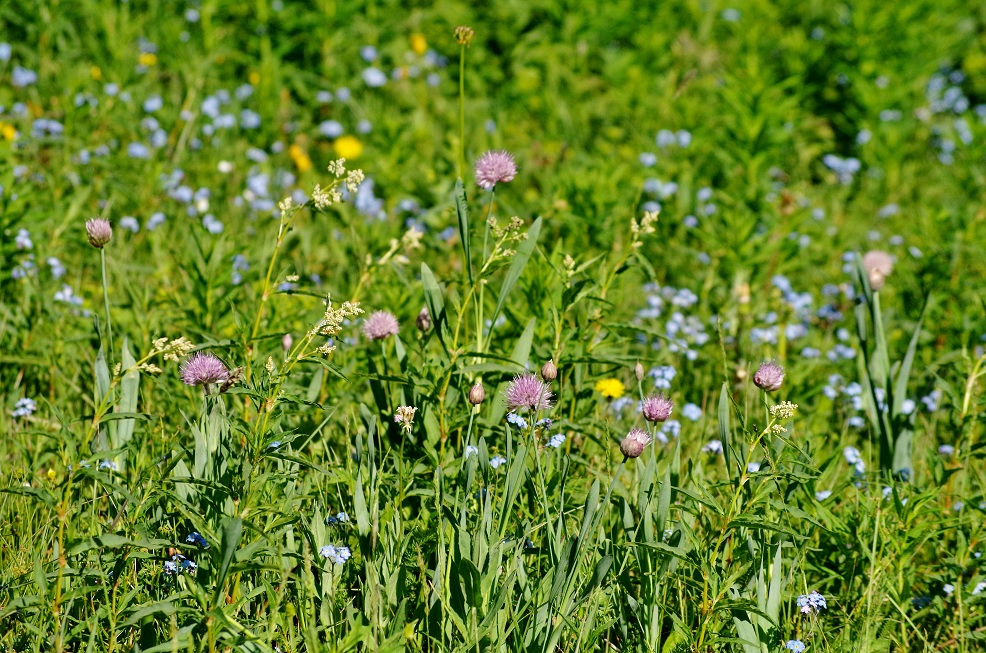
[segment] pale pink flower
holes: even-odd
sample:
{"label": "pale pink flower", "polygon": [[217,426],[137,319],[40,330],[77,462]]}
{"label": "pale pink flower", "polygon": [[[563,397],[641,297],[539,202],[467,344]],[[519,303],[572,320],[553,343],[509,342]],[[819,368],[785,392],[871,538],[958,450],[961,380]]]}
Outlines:
{"label": "pale pink flower", "polygon": [[528,373],[516,376],[508,385],[505,393],[508,407],[511,410],[527,407],[532,411],[548,410],[551,406],[551,400],[553,396],[548,384],[533,374]]}
{"label": "pale pink flower", "polygon": [[365,336],[371,339],[376,340],[384,339],[390,336],[397,335],[399,331],[399,324],[395,316],[389,312],[385,311],[377,311],[368,316],[363,325],[363,332]]}
{"label": "pale pink flower", "polygon": [[482,155],[477,162],[475,170],[476,181],[479,186],[487,190],[493,189],[497,183],[513,181],[517,171],[517,166],[512,156],[506,151],[491,150]]}
{"label": "pale pink flower", "polygon": [[763,362],[754,375],[753,379],[756,386],[766,391],[777,391],[781,386],[785,377],[785,373],[782,367],[772,362]]}
{"label": "pale pink flower", "polygon": [[628,458],[637,458],[642,454],[643,450],[651,441],[651,439],[647,432],[639,428],[632,428],[620,444],[621,452]]}
{"label": "pale pink flower", "polygon": [[673,401],[664,394],[659,394],[646,397],[642,403],[642,411],[646,420],[653,422],[662,422],[667,420],[670,416],[673,408]]}
{"label": "pale pink flower", "polygon": [[180,373],[183,383],[190,386],[207,385],[227,381],[229,377],[229,371],[225,364],[212,353],[204,352],[198,352],[190,356],[183,365]]}

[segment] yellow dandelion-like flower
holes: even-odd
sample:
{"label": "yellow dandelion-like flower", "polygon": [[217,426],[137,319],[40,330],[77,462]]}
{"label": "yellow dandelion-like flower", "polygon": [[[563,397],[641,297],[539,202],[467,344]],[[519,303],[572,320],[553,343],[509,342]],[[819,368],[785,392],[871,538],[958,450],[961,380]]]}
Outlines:
{"label": "yellow dandelion-like flower", "polygon": [[357,159],[362,154],[363,146],[359,139],[353,136],[346,135],[339,138],[335,141],[334,146],[336,152],[339,157],[349,160]]}
{"label": "yellow dandelion-like flower", "polygon": [[411,35],[410,40],[412,50],[419,56],[424,55],[427,50],[427,42],[424,35],[420,33],[415,33]]}
{"label": "yellow dandelion-like flower", "polygon": [[300,173],[304,173],[312,168],[312,161],[304,149],[299,144],[292,144],[289,148],[289,154]]}
{"label": "yellow dandelion-like flower", "polygon": [[0,132],[5,140],[12,141],[16,139],[17,135],[17,131],[15,127],[11,124],[5,123],[0,123]]}
{"label": "yellow dandelion-like flower", "polygon": [[91,66],[90,72],[92,79],[97,81],[102,79],[102,74],[101,69],[97,66]]}
{"label": "yellow dandelion-like flower", "polygon": [[138,59],[138,63],[143,66],[148,67],[154,66],[157,62],[157,57],[155,53],[149,52],[144,52],[139,55]]}
{"label": "yellow dandelion-like flower", "polygon": [[256,86],[260,81],[260,76],[258,72],[254,71],[248,75],[248,80],[250,84]]}
{"label": "yellow dandelion-like flower", "polygon": [[617,399],[624,395],[625,390],[625,386],[620,380],[613,378],[607,378],[597,382],[594,389],[608,399]]}

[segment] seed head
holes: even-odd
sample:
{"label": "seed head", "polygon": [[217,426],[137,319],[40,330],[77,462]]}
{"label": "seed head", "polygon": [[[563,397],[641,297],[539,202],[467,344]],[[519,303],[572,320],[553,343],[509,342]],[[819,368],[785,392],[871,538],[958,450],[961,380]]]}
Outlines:
{"label": "seed head", "polygon": [[112,228],[109,221],[101,218],[94,218],[86,221],[85,226],[89,243],[95,248],[102,249],[105,244],[109,243],[112,237]]}
{"label": "seed head", "polygon": [[208,385],[226,381],[229,377],[229,370],[221,360],[213,354],[208,352],[199,352],[190,356],[183,365],[180,373],[183,383],[190,386]]}
{"label": "seed head", "polygon": [[646,420],[653,422],[664,422],[670,417],[673,407],[673,401],[663,394],[652,395],[645,398],[642,404],[642,412]]}
{"label": "seed head", "polygon": [[513,181],[517,171],[517,166],[512,156],[506,151],[490,150],[481,156],[476,164],[475,172],[477,185],[487,190],[493,189],[497,183]]}
{"label": "seed head", "polygon": [[477,382],[474,386],[472,386],[468,394],[468,400],[473,405],[478,405],[482,403],[485,398],[485,390],[481,382]]}
{"label": "seed head", "polygon": [[517,376],[509,383],[505,393],[508,407],[511,410],[528,407],[532,412],[550,409],[553,395],[550,390],[548,384],[533,374],[529,373]]}
{"label": "seed head", "polygon": [[772,362],[764,362],[760,366],[755,374],[753,379],[756,386],[766,391],[770,392],[778,390],[781,386],[785,377],[785,372],[780,366]]}
{"label": "seed head", "polygon": [[395,316],[389,312],[385,311],[376,311],[369,316],[366,320],[363,327],[363,332],[366,337],[375,340],[380,340],[397,334],[399,330],[399,325]]}
{"label": "seed head", "polygon": [[635,377],[638,381],[642,381],[645,375],[645,371],[641,363],[638,361],[634,368],[634,373]]}
{"label": "seed head", "polygon": [[550,383],[556,379],[558,374],[557,368],[551,359],[541,367],[541,375],[544,380]]}
{"label": "seed head", "polygon": [[474,35],[474,30],[467,26],[457,26],[454,31],[454,35],[457,41],[461,45],[469,45]]}
{"label": "seed head", "polygon": [[651,441],[651,439],[647,432],[639,428],[632,428],[620,444],[621,452],[628,458],[637,458],[642,454],[643,450]]}

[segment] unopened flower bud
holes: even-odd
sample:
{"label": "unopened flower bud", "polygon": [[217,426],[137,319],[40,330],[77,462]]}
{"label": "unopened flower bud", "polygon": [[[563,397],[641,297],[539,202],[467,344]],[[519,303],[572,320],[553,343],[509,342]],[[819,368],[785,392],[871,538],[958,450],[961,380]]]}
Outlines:
{"label": "unopened flower bud", "polygon": [[644,377],[645,373],[644,369],[641,363],[638,361],[634,368],[634,373],[635,377],[638,381],[642,381]]}
{"label": "unopened flower bud", "polygon": [[94,218],[86,221],[85,226],[89,244],[98,249],[102,249],[105,244],[109,243],[112,237],[112,228],[108,220],[100,218]]}
{"label": "unopened flower bud", "polygon": [[541,369],[541,375],[544,380],[548,382],[552,382],[557,378],[558,372],[553,360],[550,360],[544,364]]}
{"label": "unopened flower bud", "polygon": [[872,290],[879,291],[883,287],[885,280],[892,272],[894,261],[892,256],[886,252],[879,250],[874,250],[866,253],[863,258],[863,267],[867,275]]}
{"label": "unopened flower bud", "polygon": [[785,377],[785,371],[778,365],[771,362],[763,362],[754,375],[753,379],[756,386],[766,391],[777,391],[781,386]]}
{"label": "unopened flower bud", "polygon": [[285,352],[289,351],[293,344],[293,338],[291,334],[287,332],[282,338],[282,347]]}
{"label": "unopened flower bud", "polygon": [[638,428],[631,429],[620,445],[621,452],[628,458],[637,458],[642,454],[643,450],[651,441],[651,439],[647,432]]}
{"label": "unopened flower bud", "polygon": [[418,329],[423,332],[427,331],[431,328],[432,322],[430,314],[427,307],[423,307],[416,318],[416,324]]}
{"label": "unopened flower bud", "polygon": [[479,405],[485,400],[485,390],[481,382],[477,382],[474,386],[472,386],[468,394],[468,400],[473,405]]}

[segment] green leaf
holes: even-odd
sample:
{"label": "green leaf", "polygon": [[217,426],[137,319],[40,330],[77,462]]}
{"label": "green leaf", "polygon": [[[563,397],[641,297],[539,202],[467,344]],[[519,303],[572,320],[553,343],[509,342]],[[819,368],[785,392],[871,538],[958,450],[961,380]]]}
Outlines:
{"label": "green leaf", "polygon": [[[120,384],[120,398],[113,412],[118,413],[136,413],[140,376],[139,371],[131,368],[135,365],[136,361],[131,353],[128,339],[124,336],[121,358],[122,369],[129,371],[124,374]],[[127,418],[117,423],[115,437],[112,442],[112,449],[122,448],[132,437],[136,421],[132,418]]]}
{"label": "green leaf", "polygon": [[733,452],[731,451],[732,443],[730,424],[730,399],[729,395],[728,382],[723,382],[718,403],[718,424],[720,440],[722,444],[725,464],[728,474],[731,479],[735,476],[730,460]]}
{"label": "green leaf", "polygon": [[93,549],[111,549],[125,547],[129,547],[149,549],[162,548],[173,544],[168,540],[161,539],[145,540],[135,540],[118,534],[108,533],[74,543],[68,545],[66,556],[71,557]]}
{"label": "green leaf", "polygon": [[235,517],[229,521],[223,534],[222,541],[222,558],[216,585],[216,600],[220,599],[223,588],[242,535],[243,521],[241,517]]}
{"label": "green leaf", "polygon": [[[491,318],[491,325],[495,323],[513,287],[519,279],[535,248],[543,220],[539,217],[534,222],[528,232],[527,237],[518,248],[501,286],[496,307]],[[492,327],[489,335],[492,337]]]}
{"label": "green leaf", "polygon": [[470,246],[470,231],[467,202],[462,179],[458,178],[455,185],[454,196],[460,236],[465,262],[464,266],[467,272],[470,286],[473,284],[473,274],[471,253]]}
{"label": "green leaf", "polygon": [[425,299],[425,303],[431,316],[434,331],[447,356],[449,354],[445,340],[446,315],[443,294],[440,286],[432,271],[426,263],[421,264],[421,276]]}

